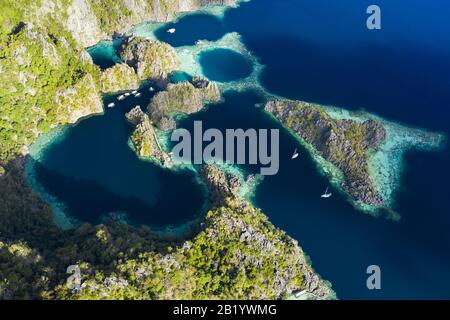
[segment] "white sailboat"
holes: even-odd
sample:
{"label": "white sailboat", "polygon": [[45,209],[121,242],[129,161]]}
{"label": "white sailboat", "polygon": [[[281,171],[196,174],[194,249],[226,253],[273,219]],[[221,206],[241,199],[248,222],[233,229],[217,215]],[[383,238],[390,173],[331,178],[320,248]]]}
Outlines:
{"label": "white sailboat", "polygon": [[124,95],[120,95],[120,97],[119,95],[117,99],[120,101],[125,99],[125,96]]}
{"label": "white sailboat", "polygon": [[167,30],[167,32],[172,34],[176,32],[176,29],[175,28],[171,28]]}
{"label": "white sailboat", "polygon": [[112,108],[116,105],[114,104],[116,103],[112,102],[108,104],[108,108]]}
{"label": "white sailboat", "polygon": [[134,95],[135,95],[139,92],[137,90],[133,90],[131,93]]}
{"label": "white sailboat", "polygon": [[129,92],[126,92],[124,95],[127,97],[131,95]]}
{"label": "white sailboat", "polygon": [[141,92],[140,94],[139,92],[134,95],[136,97],[140,97],[141,96]]}
{"label": "white sailboat", "polygon": [[155,90],[152,86],[150,88],[149,86],[149,91],[152,92]]}
{"label": "white sailboat", "polygon": [[298,154],[297,149],[295,149],[294,153],[291,158],[291,159],[295,159],[299,156],[299,152]]}
{"label": "white sailboat", "polygon": [[328,192],[329,187],[327,187],[324,193],[324,194],[321,195],[321,198],[329,198],[333,195],[332,194],[331,192]]}

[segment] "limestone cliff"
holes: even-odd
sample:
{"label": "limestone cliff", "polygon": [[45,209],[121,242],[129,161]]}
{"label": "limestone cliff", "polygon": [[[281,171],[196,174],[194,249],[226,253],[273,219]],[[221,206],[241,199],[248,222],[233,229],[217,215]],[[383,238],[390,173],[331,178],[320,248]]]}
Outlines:
{"label": "limestone cliff", "polygon": [[0,152],[0,164],[5,164],[14,157],[28,152],[28,147],[36,138],[39,134],[59,125],[76,122],[79,118],[102,111],[102,102],[98,81],[99,71],[93,64],[86,52],[79,47],[56,21],[51,20],[51,16],[44,19],[38,24],[27,22],[26,12],[22,12],[22,18],[19,13],[18,3],[10,3],[9,11],[2,16],[3,22],[0,26],[0,46],[1,50],[0,69],[0,101],[2,118],[0,122],[0,138],[2,145]]}
{"label": "limestone cliff", "polygon": [[[94,114],[103,112],[103,104],[102,99],[99,93],[99,87],[97,83],[89,73],[71,88],[63,90],[58,90],[55,97],[57,108],[58,122],[63,124],[66,123],[74,123],[82,118]],[[62,115],[67,114],[66,117]]]}

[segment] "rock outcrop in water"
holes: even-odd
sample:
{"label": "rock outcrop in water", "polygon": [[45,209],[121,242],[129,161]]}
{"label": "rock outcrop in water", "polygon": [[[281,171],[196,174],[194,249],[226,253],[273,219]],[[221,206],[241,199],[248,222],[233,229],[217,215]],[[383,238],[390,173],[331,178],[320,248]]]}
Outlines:
{"label": "rock outcrop in water", "polygon": [[202,109],[205,103],[218,103],[221,99],[221,94],[217,84],[204,78],[194,77],[191,82],[182,82],[168,85],[165,91],[160,92],[153,97],[148,107],[148,112],[151,118],[158,126],[162,130],[167,130],[175,128],[175,123],[172,118],[172,115],[178,113],[189,114],[197,112]]}
{"label": "rock outcrop in water", "polygon": [[170,162],[170,158],[159,146],[154,129],[148,116],[141,110],[138,105],[125,115],[129,123],[134,126],[134,130],[131,136],[131,140],[138,156],[155,160],[162,164],[164,166],[168,166]]}
{"label": "rock outcrop in water", "polygon": [[135,89],[139,88],[140,82],[139,78],[133,68],[125,64],[117,64],[103,71],[101,75],[101,89],[103,93],[114,93],[119,91]]}
{"label": "rock outcrop in water", "polygon": [[168,74],[176,70],[179,66],[178,58],[174,48],[167,44],[156,40],[150,40],[140,37],[131,37],[121,47],[119,50],[119,54],[121,58],[125,63],[134,68],[138,76],[141,80],[148,79],[158,80],[167,78]]}
{"label": "rock outcrop in water", "polygon": [[226,202],[227,199],[233,199],[237,197],[239,190],[242,186],[243,182],[241,178],[237,176],[223,171],[215,165],[207,164],[200,170],[200,174],[207,187],[209,191],[210,199],[211,203],[216,206],[221,205]]}
{"label": "rock outcrop in water", "polygon": [[386,132],[382,124],[373,120],[369,120],[362,122],[347,120],[334,119],[320,107],[305,102],[282,100],[275,100],[267,103],[265,107],[266,111],[270,112],[284,124],[317,150],[321,156],[341,170],[344,175],[343,190],[347,192],[356,200],[366,204],[378,207],[383,206],[383,200],[376,190],[372,179],[369,173],[368,160],[368,151],[377,149],[386,137]]}

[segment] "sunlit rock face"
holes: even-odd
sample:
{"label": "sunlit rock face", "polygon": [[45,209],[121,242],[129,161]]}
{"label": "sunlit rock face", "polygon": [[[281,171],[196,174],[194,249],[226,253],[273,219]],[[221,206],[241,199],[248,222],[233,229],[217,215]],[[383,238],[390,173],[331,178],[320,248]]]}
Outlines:
{"label": "sunlit rock face", "polygon": [[139,37],[133,37],[128,39],[128,41],[121,46],[119,53],[122,60],[130,66],[134,68],[141,80],[146,79],[152,79],[157,80],[167,78],[168,74],[176,70],[179,66],[179,62],[175,50],[168,44],[158,41],[154,41]]}
{"label": "sunlit rock face", "polygon": [[158,126],[161,130],[167,130],[175,128],[175,121],[173,121],[172,116],[175,113],[191,114],[197,112],[202,109],[205,103],[213,103],[221,101],[221,94],[217,84],[204,78],[194,77],[191,82],[186,81],[168,85],[166,90],[158,93],[151,101],[148,107],[148,112],[151,118]]}
{"label": "sunlit rock face", "polygon": [[103,71],[101,77],[101,89],[103,93],[112,93],[124,90],[137,89],[140,82],[138,77],[133,68],[125,64],[118,64],[114,66]]}

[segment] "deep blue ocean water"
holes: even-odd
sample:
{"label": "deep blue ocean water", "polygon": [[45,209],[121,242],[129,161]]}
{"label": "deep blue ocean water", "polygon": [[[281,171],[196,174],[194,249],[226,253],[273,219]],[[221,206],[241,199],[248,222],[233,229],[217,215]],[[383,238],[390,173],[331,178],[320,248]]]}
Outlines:
{"label": "deep blue ocean water", "polygon": [[253,69],[252,62],[250,61],[239,53],[229,49],[223,49],[218,49],[207,50],[200,53],[199,61],[202,67],[203,74],[211,80],[219,82],[228,82],[248,77],[251,73]]}
{"label": "deep blue ocean water", "polygon": [[[373,1],[339,0],[253,0],[227,12],[223,23],[200,15],[193,15],[167,27],[177,27],[177,39],[167,38],[173,45],[191,44],[202,38],[217,39],[225,32],[237,30],[252,53],[266,66],[260,80],[268,91],[282,96],[333,105],[353,110],[364,109],[394,121],[450,134],[450,30],[447,26],[450,16],[450,3],[443,0],[377,0],[382,10],[382,31],[370,31],[365,28],[366,9]],[[225,103],[208,107],[206,111],[190,116],[179,123],[181,127],[192,128],[193,120],[203,120],[204,127],[227,128],[280,128],[280,172],[275,176],[267,176],[257,189],[253,201],[275,224],[297,240],[311,258],[313,266],[322,277],[331,282],[340,299],[421,298],[450,298],[450,205],[447,199],[450,156],[449,148],[438,152],[409,152],[405,158],[405,170],[400,188],[396,195],[396,209],[403,218],[398,222],[377,218],[358,212],[338,193],[328,200],[321,199],[320,195],[329,183],[318,172],[309,156],[285,130],[254,106],[262,99],[252,92],[225,94]],[[126,100],[130,105],[110,110],[105,115],[84,120],[72,130],[66,139],[47,153],[40,174],[40,181],[49,191],[65,202],[81,220],[93,221],[111,205],[133,212],[134,222],[151,224],[180,223],[196,215],[203,202],[201,191],[188,172],[177,175],[138,160],[125,143],[129,129],[123,119],[123,114],[134,102]],[[366,267],[373,264],[381,266],[381,290],[369,291],[366,286]],[[289,158],[296,147],[301,156],[294,161]],[[85,202],[80,209],[73,198],[80,198]],[[92,197],[93,190],[100,193],[105,200]],[[186,75],[178,74],[174,80],[184,80]],[[159,34],[161,40],[168,36],[165,31]],[[245,167],[252,172],[258,168]]]}

